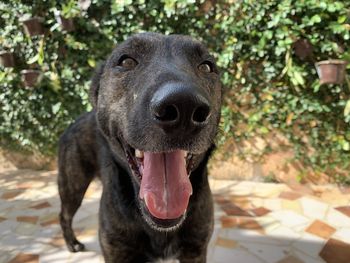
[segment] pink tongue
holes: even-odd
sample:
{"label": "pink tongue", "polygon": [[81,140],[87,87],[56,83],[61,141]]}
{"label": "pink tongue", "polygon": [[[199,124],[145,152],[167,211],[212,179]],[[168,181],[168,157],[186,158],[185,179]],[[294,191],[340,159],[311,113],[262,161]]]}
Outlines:
{"label": "pink tongue", "polygon": [[167,153],[158,153],[144,152],[143,167],[141,169],[142,177],[139,197],[144,200],[149,212],[155,217],[161,219],[174,219],[183,215],[188,205],[189,199],[192,192],[192,188],[186,169],[186,164],[183,150],[179,150]]}

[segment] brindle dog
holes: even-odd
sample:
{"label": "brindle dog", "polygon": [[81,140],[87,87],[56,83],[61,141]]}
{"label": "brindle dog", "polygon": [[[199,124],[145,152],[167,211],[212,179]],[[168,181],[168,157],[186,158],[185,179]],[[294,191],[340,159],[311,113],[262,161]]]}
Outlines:
{"label": "brindle dog", "polygon": [[221,101],[221,87],[218,71],[213,58],[201,43],[187,36],[177,35],[166,36],[154,33],[143,33],[132,36],[118,46],[96,72],[92,80],[90,95],[94,110],[83,115],[64,132],[59,143],[59,170],[58,183],[61,202],[60,222],[68,249],[73,252],[84,250],[84,245],[77,240],[72,228],[72,218],[81,204],[85,191],[94,177],[100,177],[103,185],[99,214],[99,238],[105,262],[155,262],[159,260],[171,259],[186,263],[206,262],[206,252],[213,226],[213,211],[212,196],[209,188],[206,165],[212,149],[219,122]]}

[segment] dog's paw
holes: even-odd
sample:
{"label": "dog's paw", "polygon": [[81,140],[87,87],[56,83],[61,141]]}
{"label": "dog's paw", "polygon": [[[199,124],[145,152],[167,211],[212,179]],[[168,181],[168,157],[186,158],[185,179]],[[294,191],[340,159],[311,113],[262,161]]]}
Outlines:
{"label": "dog's paw", "polygon": [[69,251],[73,252],[77,252],[84,251],[85,249],[85,248],[84,244],[80,243],[80,242],[76,240],[74,241],[70,244],[68,246]]}

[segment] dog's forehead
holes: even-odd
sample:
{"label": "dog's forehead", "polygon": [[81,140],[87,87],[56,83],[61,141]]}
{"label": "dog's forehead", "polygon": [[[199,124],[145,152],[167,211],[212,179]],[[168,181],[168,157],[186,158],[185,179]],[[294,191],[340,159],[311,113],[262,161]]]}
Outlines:
{"label": "dog's forehead", "polygon": [[153,49],[162,49],[166,51],[179,52],[191,53],[195,52],[199,55],[207,54],[208,52],[205,46],[199,41],[189,36],[181,35],[164,35],[156,33],[141,33],[130,37],[126,40],[118,45],[115,49],[113,53],[118,54],[122,52],[142,52],[149,51]]}
{"label": "dog's forehead", "polygon": [[199,41],[189,36],[181,35],[171,35],[167,37],[171,43],[171,45],[175,51],[184,51],[192,53],[194,52],[201,56],[205,54],[209,54],[205,46]]}

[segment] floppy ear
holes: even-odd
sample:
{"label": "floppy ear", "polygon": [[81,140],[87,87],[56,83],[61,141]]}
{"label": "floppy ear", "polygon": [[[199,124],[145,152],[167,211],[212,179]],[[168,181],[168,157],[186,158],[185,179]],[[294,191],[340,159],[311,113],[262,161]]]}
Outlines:
{"label": "floppy ear", "polygon": [[98,96],[100,85],[100,81],[102,74],[103,74],[106,62],[104,61],[97,67],[92,78],[91,85],[90,84],[89,98],[91,105],[92,103],[93,108],[96,108],[97,104]]}

